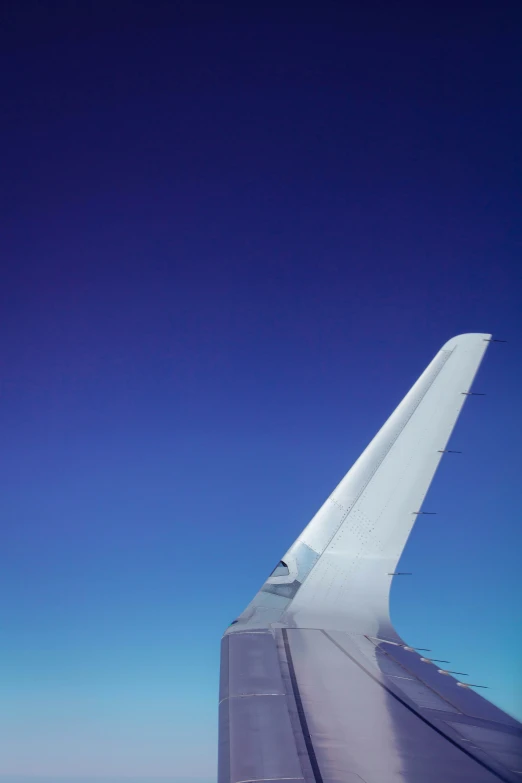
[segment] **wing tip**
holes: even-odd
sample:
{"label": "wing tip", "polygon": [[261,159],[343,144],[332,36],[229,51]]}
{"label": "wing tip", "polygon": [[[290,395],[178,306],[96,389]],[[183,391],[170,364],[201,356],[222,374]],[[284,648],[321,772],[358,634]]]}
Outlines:
{"label": "wing tip", "polygon": [[441,350],[452,350],[458,346],[470,347],[482,343],[491,339],[492,335],[487,333],[463,333],[453,337],[444,344]]}

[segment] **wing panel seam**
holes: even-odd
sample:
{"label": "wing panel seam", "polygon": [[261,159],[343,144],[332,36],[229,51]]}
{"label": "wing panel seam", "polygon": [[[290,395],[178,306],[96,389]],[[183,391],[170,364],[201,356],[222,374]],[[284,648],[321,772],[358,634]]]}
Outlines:
{"label": "wing panel seam", "polygon": [[315,781],[315,783],[323,783],[322,775],[319,766],[308,725],[301,696],[299,689],[288,638],[288,632],[286,628],[282,628],[282,633],[285,651],[292,688],[297,708],[301,729],[305,743]]}

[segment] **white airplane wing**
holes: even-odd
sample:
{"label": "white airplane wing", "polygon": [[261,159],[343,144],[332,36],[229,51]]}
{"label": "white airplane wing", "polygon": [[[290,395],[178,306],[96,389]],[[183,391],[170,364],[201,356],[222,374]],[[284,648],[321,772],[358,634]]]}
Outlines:
{"label": "white airplane wing", "polygon": [[283,558],[244,612],[228,628],[222,640],[219,732],[219,783],[260,783],[264,781],[303,781],[307,783],[468,783],[522,782],[522,725],[407,645],[394,630],[389,613],[390,585],[417,515],[431,513],[422,504],[451,434],[491,337],[487,334],[464,334],[447,342]]}

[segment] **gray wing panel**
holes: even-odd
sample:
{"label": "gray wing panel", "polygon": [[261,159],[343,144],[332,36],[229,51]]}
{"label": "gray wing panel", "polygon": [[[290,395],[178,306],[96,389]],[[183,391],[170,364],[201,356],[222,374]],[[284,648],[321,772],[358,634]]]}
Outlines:
{"label": "gray wing panel", "polygon": [[[424,698],[423,689],[438,697],[437,693],[415,678],[381,672],[378,657],[375,666],[361,650],[359,641],[347,634],[336,634],[336,639],[326,631],[306,629],[285,629],[288,650],[305,722],[319,771],[316,781],[323,783],[344,783],[348,780],[361,780],[365,783],[485,783],[521,780],[516,769],[522,748],[521,733],[506,725],[490,723],[488,729],[474,725],[472,718],[459,719],[459,709],[450,707],[446,713],[442,697],[437,712],[439,719],[433,719],[433,712],[422,706]],[[417,689],[401,688],[400,682],[417,685]]]}
{"label": "gray wing panel", "polygon": [[275,639],[271,632],[263,633],[244,633],[225,636],[222,641],[221,659],[222,663],[220,689],[218,779],[220,783],[250,783],[254,781],[305,781],[303,774],[291,721],[287,695],[281,671]]}
{"label": "gray wing panel", "polygon": [[387,653],[382,645],[360,635],[314,629],[277,629],[270,632],[232,634],[223,637],[221,682],[219,783],[249,783],[265,781],[290,781],[306,783],[468,783],[518,783],[522,769],[522,732],[519,724],[470,690],[458,688],[455,680],[437,673],[435,666],[423,663],[416,653],[393,647],[394,656]]}

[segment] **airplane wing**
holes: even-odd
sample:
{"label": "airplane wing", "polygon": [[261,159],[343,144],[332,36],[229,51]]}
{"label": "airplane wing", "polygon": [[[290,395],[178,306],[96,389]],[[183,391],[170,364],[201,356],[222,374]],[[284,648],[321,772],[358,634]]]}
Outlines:
{"label": "airplane wing", "polygon": [[463,783],[522,782],[522,725],[408,645],[396,633],[389,615],[389,590],[401,555],[417,516],[430,512],[422,504],[466,398],[491,337],[487,334],[464,334],[447,342],[283,558],[243,613],[229,626],[222,639],[219,717],[218,783],[302,782],[307,783]]}

